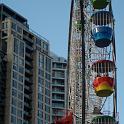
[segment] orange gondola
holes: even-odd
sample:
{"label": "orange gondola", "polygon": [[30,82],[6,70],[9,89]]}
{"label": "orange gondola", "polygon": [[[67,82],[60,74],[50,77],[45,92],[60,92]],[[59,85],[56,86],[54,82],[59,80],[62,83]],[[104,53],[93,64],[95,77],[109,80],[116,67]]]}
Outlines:
{"label": "orange gondola", "polygon": [[93,83],[93,86],[95,90],[96,95],[100,97],[105,97],[109,96],[113,93],[114,89],[114,79],[110,77],[106,76],[102,76],[104,77],[96,77]]}

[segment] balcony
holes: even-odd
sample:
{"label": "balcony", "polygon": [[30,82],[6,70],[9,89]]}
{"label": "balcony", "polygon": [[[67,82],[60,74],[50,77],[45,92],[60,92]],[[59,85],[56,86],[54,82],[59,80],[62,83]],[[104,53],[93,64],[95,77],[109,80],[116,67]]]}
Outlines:
{"label": "balcony", "polygon": [[25,56],[26,54],[26,58],[28,58],[30,60],[34,59],[32,58],[32,54],[26,52]]}
{"label": "balcony", "polygon": [[32,62],[30,62],[26,60],[25,63],[27,68],[28,65],[28,68],[32,68],[33,67]]}
{"label": "balcony", "polygon": [[33,73],[32,69],[26,69],[25,67],[25,75],[30,77],[31,75],[32,77]]}
{"label": "balcony", "polygon": [[55,108],[64,108],[65,107],[64,104],[60,103],[61,104],[57,103],[52,103],[52,107]]}
{"label": "balcony", "polygon": [[28,52],[29,51],[30,54],[30,51],[33,51],[33,47],[30,46],[26,44],[26,48]]}

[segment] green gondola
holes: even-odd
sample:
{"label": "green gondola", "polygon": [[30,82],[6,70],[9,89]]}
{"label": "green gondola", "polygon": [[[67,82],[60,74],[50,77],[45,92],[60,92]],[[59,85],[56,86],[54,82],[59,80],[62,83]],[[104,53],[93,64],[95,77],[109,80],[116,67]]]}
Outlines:
{"label": "green gondola", "polygon": [[101,9],[106,8],[107,4],[108,6],[109,0],[92,0],[92,2],[94,9]]}
{"label": "green gondola", "polygon": [[106,116],[98,116],[94,118],[93,119],[91,123],[92,124],[116,124],[116,123],[115,119],[111,116],[104,115]]}

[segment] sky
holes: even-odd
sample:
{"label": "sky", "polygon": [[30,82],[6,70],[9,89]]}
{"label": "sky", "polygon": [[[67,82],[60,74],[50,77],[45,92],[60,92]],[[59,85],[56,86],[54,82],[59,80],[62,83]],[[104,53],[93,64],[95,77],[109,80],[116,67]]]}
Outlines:
{"label": "sky", "polygon": [[[70,8],[70,1],[72,0],[1,0],[0,2],[2,2],[9,6],[9,7],[13,9],[23,16],[28,19],[28,24],[29,24],[31,29],[32,29],[44,37],[49,40],[50,44],[51,51],[55,53],[60,56],[67,57],[68,37],[69,18]],[[115,22],[115,31],[116,43],[117,63],[117,72],[118,98],[118,108],[119,114],[120,124],[123,124],[124,120],[124,78],[124,51],[124,5],[124,1],[122,0],[112,0],[113,14],[114,14]]]}

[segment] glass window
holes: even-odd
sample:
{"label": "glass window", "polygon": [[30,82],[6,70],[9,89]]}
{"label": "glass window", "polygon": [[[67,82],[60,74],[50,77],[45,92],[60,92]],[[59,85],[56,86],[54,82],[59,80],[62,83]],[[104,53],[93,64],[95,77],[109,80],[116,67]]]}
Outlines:
{"label": "glass window", "polygon": [[18,54],[18,50],[19,44],[17,43],[19,43],[17,39],[15,37],[14,39],[14,51],[17,55]]}
{"label": "glass window", "polygon": [[38,118],[38,124],[43,124],[43,121],[42,120]]}
{"label": "glass window", "polygon": [[20,42],[19,53],[20,56],[23,57],[24,57],[24,43],[22,42]]}
{"label": "glass window", "polygon": [[4,29],[8,28],[8,22],[4,22],[3,24],[2,22],[2,29]]}
{"label": "glass window", "polygon": [[45,119],[46,121],[50,121],[50,116],[47,114],[45,114]]}
{"label": "glass window", "polygon": [[38,101],[38,108],[42,110],[43,108],[43,103],[42,103]]}
{"label": "glass window", "polygon": [[13,71],[13,77],[14,79],[18,79],[18,75],[17,72]]}
{"label": "glass window", "polygon": [[22,82],[23,82],[23,76],[21,75],[19,75],[19,81]]}
{"label": "glass window", "polygon": [[12,86],[15,88],[17,88],[17,81],[13,80],[12,82]]}
{"label": "glass window", "polygon": [[45,103],[49,105],[50,103],[50,98],[46,97],[45,98]]}
{"label": "glass window", "polygon": [[50,82],[49,81],[45,81],[45,87],[49,89],[50,87]]}
{"label": "glass window", "polygon": [[22,109],[23,107],[23,103],[22,102],[18,100],[18,108]]}
{"label": "glass window", "polygon": [[23,93],[19,92],[18,93],[18,98],[21,100],[23,100]]}
{"label": "glass window", "polygon": [[50,96],[50,90],[49,90],[45,88],[45,95]]}
{"label": "glass window", "polygon": [[45,68],[46,71],[51,72],[51,59],[50,59],[46,57]]}
{"label": "glass window", "polygon": [[42,111],[38,110],[38,115],[41,119],[43,116],[43,115]]}
{"label": "glass window", "polygon": [[43,96],[39,93],[38,94],[38,100],[42,101],[43,100]]}
{"label": "glass window", "polygon": [[16,124],[16,117],[12,115],[11,118],[11,122],[12,124]]}
{"label": "glass window", "polygon": [[48,51],[48,44],[44,42],[43,44],[43,48],[47,51]]}
{"label": "glass window", "polygon": [[13,63],[18,64],[18,56],[14,55],[14,59],[13,57],[14,61],[15,62]]}
{"label": "glass window", "polygon": [[19,83],[18,84],[18,89],[19,91],[23,91],[23,85]]}
{"label": "glass window", "polygon": [[20,58],[19,59],[19,65],[24,66],[24,60]]}
{"label": "glass window", "polygon": [[40,53],[39,58],[39,67],[43,69],[44,69],[44,55],[41,55]]}
{"label": "glass window", "polygon": [[36,39],[36,45],[37,43],[40,47],[41,45],[41,40],[37,38]]}
{"label": "glass window", "polygon": [[38,85],[38,92],[42,92],[42,86],[40,85]]}
{"label": "glass window", "polygon": [[44,80],[42,78],[38,77],[38,84],[42,85],[43,87],[44,83]]}
{"label": "glass window", "polygon": [[39,72],[39,76],[45,77],[44,76],[44,71],[40,69],[39,68],[38,74]]}
{"label": "glass window", "polygon": [[22,75],[24,72],[24,68],[21,66],[19,66],[19,71]]}
{"label": "glass window", "polygon": [[16,115],[16,108],[12,106],[11,109],[11,113],[15,115]]}
{"label": "glass window", "polygon": [[17,101],[13,96],[12,98],[12,105],[16,106],[17,105]]}
{"label": "glass window", "polygon": [[51,75],[47,73],[45,73],[45,77],[48,81],[49,80],[51,79]]}
{"label": "glass window", "polygon": [[21,110],[17,110],[17,116],[22,118],[22,111]]}
{"label": "glass window", "polygon": [[17,64],[13,64],[13,69],[17,71],[18,71],[18,65]]}
{"label": "glass window", "polygon": [[21,35],[17,34],[17,38],[20,39],[22,39]]}
{"label": "glass window", "polygon": [[22,28],[18,26],[17,27],[17,32],[21,34],[22,34]]}
{"label": "glass window", "polygon": [[50,113],[50,107],[46,105],[45,106],[45,111],[49,113]]}
{"label": "glass window", "polygon": [[22,124],[22,120],[21,119],[17,119],[17,124]]}
{"label": "glass window", "polygon": [[11,24],[12,29],[16,30],[16,24],[12,22],[12,26]]}
{"label": "glass window", "polygon": [[17,97],[17,90],[16,89],[12,89],[12,96]]}

